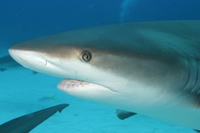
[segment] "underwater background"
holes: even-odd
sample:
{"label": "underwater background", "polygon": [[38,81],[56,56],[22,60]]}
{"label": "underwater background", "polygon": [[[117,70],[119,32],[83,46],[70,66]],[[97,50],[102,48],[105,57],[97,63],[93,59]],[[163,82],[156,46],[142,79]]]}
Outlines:
{"label": "underwater background", "polygon": [[[120,23],[140,21],[173,20],[189,20],[200,19],[200,0],[4,0],[0,0],[0,58],[8,55],[8,47],[14,43],[33,38],[54,33],[70,30],[95,26]],[[63,110],[61,114],[59,112],[31,131],[31,133],[83,133],[128,133],[132,132],[141,133],[193,133],[193,130],[173,125],[141,115],[137,115],[123,121],[118,119],[115,113],[116,109],[111,108],[77,99],[61,92],[56,87],[61,80],[62,79],[49,76],[39,73],[35,74],[31,71],[18,66],[6,68],[6,70],[2,69],[5,65],[0,60],[0,89],[0,124],[20,116],[48,107],[62,103],[67,103],[71,105]]]}

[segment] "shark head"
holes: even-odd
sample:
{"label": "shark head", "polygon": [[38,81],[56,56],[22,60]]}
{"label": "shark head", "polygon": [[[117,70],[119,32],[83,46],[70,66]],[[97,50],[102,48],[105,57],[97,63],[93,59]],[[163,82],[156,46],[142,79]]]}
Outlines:
{"label": "shark head", "polygon": [[[98,27],[65,32],[46,36],[18,43],[10,47],[9,50],[10,55],[18,62],[25,67],[35,71],[62,78],[65,79],[57,85],[59,89],[67,93],[83,99],[117,108],[125,108],[122,106],[129,107],[125,110],[129,110],[134,107],[137,112],[138,107],[145,107],[152,103],[145,103],[149,98],[153,98],[158,93],[156,88],[163,87],[163,83],[166,87],[171,87],[171,84],[176,83],[176,86],[183,87],[182,81],[186,81],[187,79],[183,77],[178,73],[174,76],[174,71],[181,71],[185,69],[184,67],[173,67],[171,64],[180,65],[177,61],[177,59],[171,59],[167,56],[157,56],[158,51],[153,51],[143,48],[147,46],[138,45],[139,40],[137,39],[143,37],[137,34],[136,32],[130,33],[130,25],[126,23],[126,26],[119,24],[120,25]],[[176,77],[181,78],[182,82],[177,82]],[[164,81],[170,77],[170,80],[168,84]],[[131,34],[124,35],[124,30]],[[150,89],[150,92],[146,93],[144,92]],[[139,29],[137,29],[135,25],[135,31]],[[172,70],[170,71],[162,71],[164,70]],[[169,76],[173,73],[173,77]],[[164,78],[162,74],[166,75]],[[130,96],[132,101],[130,103]],[[131,103],[134,106],[130,106]]]}
{"label": "shark head", "polygon": [[[64,80],[58,84],[58,88],[63,91],[74,96],[97,103],[115,106],[116,101],[121,92],[121,88],[123,88],[127,83],[122,81],[125,79],[118,75],[126,75],[129,70],[122,72],[123,67],[119,66],[118,65],[123,63],[123,59],[128,61],[127,56],[130,56],[130,53],[120,50],[120,47],[114,47],[115,42],[111,42],[110,45],[106,45],[111,41],[108,39],[99,39],[104,36],[104,32],[99,30],[101,28],[96,28],[94,29],[81,30],[65,32],[38,38],[18,43],[10,47],[9,50],[10,55],[19,63],[25,67],[32,70],[53,76],[57,77],[64,78]],[[116,74],[113,70],[114,67],[118,72]]]}
{"label": "shark head", "polygon": [[[126,97],[134,92],[133,98],[135,103],[139,105],[138,98],[139,98],[137,93],[141,93],[143,95],[138,88],[143,88],[147,82],[150,75],[144,75],[148,71],[144,65],[144,63],[152,62],[155,66],[158,63],[150,60],[142,54],[135,47],[134,49],[127,45],[122,44],[121,34],[114,33],[117,29],[114,27],[105,26],[104,28],[100,27],[65,32],[46,36],[22,42],[14,45],[9,48],[10,55],[18,62],[25,67],[38,72],[65,79],[57,85],[59,89],[67,93],[86,100],[110,106],[119,108],[117,104],[120,103],[124,106],[126,102]],[[130,89],[130,82],[135,82]],[[138,80],[138,77],[143,77],[142,80]],[[134,53],[131,51],[135,49]],[[114,36],[120,36],[117,38]],[[127,41],[128,44],[131,43]]]}
{"label": "shark head", "polygon": [[[188,111],[182,111],[186,108],[191,108],[197,105],[195,101],[197,97],[190,93],[185,93],[188,91],[196,93],[199,90],[195,88],[196,82],[196,69],[195,60],[190,60],[193,55],[197,55],[198,51],[192,51],[196,46],[187,45],[188,41],[185,34],[189,35],[194,32],[195,22],[175,22],[157,22],[137,23],[121,24],[97,27],[77,30],[64,32],[37,38],[12,45],[9,49],[10,55],[19,63],[25,67],[33,70],[39,72],[64,79],[56,86],[62,91],[82,99],[104,105],[133,112],[139,113],[156,118],[175,124],[198,129],[198,122],[195,126],[187,122],[183,122],[183,116]],[[183,29],[189,30],[183,35]],[[189,36],[194,40],[198,39],[193,36]],[[177,49],[180,45],[184,48]],[[177,112],[183,115],[176,115]],[[173,30],[178,26],[178,30]],[[176,120],[172,119],[174,116]]]}

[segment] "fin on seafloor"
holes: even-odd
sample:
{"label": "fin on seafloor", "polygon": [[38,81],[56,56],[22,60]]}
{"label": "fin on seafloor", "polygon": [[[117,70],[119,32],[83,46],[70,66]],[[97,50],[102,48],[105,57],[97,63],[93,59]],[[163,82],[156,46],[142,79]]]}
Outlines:
{"label": "fin on seafloor", "polygon": [[68,104],[62,104],[58,105],[41,110],[25,115],[11,120],[7,122],[0,125],[0,133],[27,133],[44,121],[50,117],[58,111],[60,112],[66,107],[70,105]]}
{"label": "fin on seafloor", "polygon": [[1,73],[2,72],[6,70],[5,68],[0,68]]}
{"label": "fin on seafloor", "polygon": [[123,120],[132,116],[136,115],[137,113],[126,111],[118,109],[117,109],[116,113],[119,119]]}
{"label": "fin on seafloor", "polygon": [[39,72],[33,71],[32,72],[33,74],[37,74]]}

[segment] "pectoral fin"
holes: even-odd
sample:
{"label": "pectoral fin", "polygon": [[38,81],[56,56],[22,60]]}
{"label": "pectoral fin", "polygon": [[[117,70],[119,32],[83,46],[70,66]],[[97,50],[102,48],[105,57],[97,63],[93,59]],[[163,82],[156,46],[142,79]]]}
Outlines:
{"label": "pectoral fin", "polygon": [[11,120],[7,122],[0,125],[0,133],[27,133],[44,121],[50,117],[58,111],[60,112],[66,107],[70,105],[68,104],[62,104],[55,106],[51,107],[41,110],[25,115]]}
{"label": "pectoral fin", "polygon": [[119,119],[123,120],[132,116],[136,115],[137,113],[126,111],[117,109],[116,113]]}

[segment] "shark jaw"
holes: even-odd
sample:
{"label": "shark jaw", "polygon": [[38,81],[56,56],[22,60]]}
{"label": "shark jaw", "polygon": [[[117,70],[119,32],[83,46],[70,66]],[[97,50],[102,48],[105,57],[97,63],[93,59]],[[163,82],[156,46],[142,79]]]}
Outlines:
{"label": "shark jaw", "polygon": [[[109,100],[111,96],[119,95],[119,93],[112,90],[103,86],[96,84],[88,82],[77,80],[63,79],[57,86],[57,88],[63,92],[68,94],[79,98],[85,100],[101,104],[107,104],[107,100]],[[104,99],[103,101],[101,100]]]}
{"label": "shark jaw", "polygon": [[[94,67],[88,63],[83,62],[79,59],[71,59],[57,58],[49,56],[44,53],[33,51],[23,50],[9,49],[10,55],[18,62],[25,67],[29,69],[49,75],[65,79],[58,84],[57,88],[64,92],[68,94],[84,100],[111,107],[120,109],[124,109],[128,111],[133,111],[131,110],[137,111],[146,110],[146,106],[147,107],[151,106],[151,102],[143,104],[147,99],[151,99],[156,96],[153,95],[154,91],[150,92],[144,96],[146,87],[140,87],[141,83],[137,81],[129,83],[129,79],[121,77],[103,69],[103,70]],[[130,96],[132,99],[130,102]],[[133,104],[135,106],[129,106]]]}

